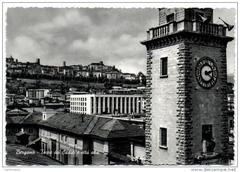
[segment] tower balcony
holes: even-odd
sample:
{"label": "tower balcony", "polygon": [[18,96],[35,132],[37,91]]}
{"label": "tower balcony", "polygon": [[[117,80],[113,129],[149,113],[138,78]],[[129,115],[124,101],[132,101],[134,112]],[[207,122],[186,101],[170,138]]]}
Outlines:
{"label": "tower balcony", "polygon": [[209,24],[205,24],[201,22],[195,21],[182,21],[180,22],[173,22],[160,26],[152,28],[150,28],[147,32],[147,41],[150,40],[163,37],[168,35],[183,31],[188,32],[198,33],[203,34],[215,36],[226,36],[226,27],[222,26],[224,25],[213,24],[207,23]]}

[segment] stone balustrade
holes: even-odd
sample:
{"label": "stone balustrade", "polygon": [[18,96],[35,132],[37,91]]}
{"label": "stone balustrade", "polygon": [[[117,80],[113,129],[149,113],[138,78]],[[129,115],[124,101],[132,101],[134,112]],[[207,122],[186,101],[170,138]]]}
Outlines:
{"label": "stone balustrade", "polygon": [[166,36],[170,34],[171,34],[182,31],[197,33],[212,35],[217,36],[226,36],[226,27],[225,27],[222,25],[215,24],[205,23],[194,21],[182,21],[180,22],[172,22],[165,25],[160,26],[152,28],[150,28],[147,32],[147,40],[150,40]]}

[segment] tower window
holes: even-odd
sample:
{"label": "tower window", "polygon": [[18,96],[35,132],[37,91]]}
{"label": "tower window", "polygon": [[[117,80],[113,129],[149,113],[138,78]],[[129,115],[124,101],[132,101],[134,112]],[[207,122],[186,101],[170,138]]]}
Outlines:
{"label": "tower window", "polygon": [[159,139],[160,143],[159,144],[160,148],[167,148],[167,128],[160,128],[160,132],[159,135],[160,141]]}
{"label": "tower window", "polygon": [[165,58],[161,58],[160,61],[160,77],[167,77],[168,75],[168,61],[167,57],[163,57]]}
{"label": "tower window", "polygon": [[213,138],[212,131],[212,125],[202,125],[202,140],[211,140]]}
{"label": "tower window", "polygon": [[168,14],[166,18],[167,22],[167,23],[175,21],[174,20],[174,13],[173,13],[169,15]]}

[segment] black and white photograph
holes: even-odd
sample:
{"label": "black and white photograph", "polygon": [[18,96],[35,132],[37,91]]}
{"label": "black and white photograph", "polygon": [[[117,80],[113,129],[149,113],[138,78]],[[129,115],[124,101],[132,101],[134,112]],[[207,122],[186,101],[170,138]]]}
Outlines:
{"label": "black and white photograph", "polygon": [[71,166],[72,168],[97,166],[112,167],[118,166],[127,167],[171,167],[186,166],[191,168],[198,167],[223,167],[227,169],[238,165],[237,152],[237,62],[237,36],[238,2],[230,3],[188,3],[184,4],[164,3],[159,2],[154,4],[127,3],[59,3],[30,3],[3,2],[2,35],[3,52],[2,63],[2,134],[3,166],[19,168],[26,167]]}

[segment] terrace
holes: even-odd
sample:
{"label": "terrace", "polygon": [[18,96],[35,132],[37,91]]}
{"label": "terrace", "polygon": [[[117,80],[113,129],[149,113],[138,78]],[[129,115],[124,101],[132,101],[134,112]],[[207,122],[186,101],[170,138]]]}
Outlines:
{"label": "terrace", "polygon": [[150,40],[159,38],[172,34],[183,31],[188,32],[198,33],[215,36],[226,36],[226,27],[225,27],[222,25],[206,23],[195,21],[188,21],[182,20],[184,21],[176,22],[172,22],[161,26],[150,28],[147,32],[147,41]]}

